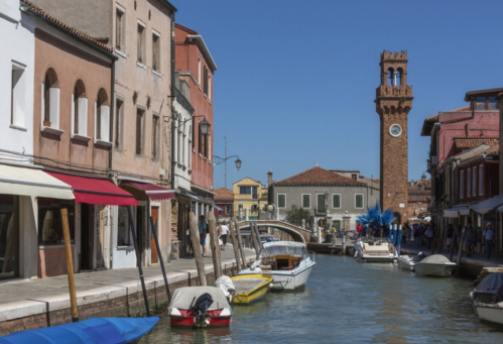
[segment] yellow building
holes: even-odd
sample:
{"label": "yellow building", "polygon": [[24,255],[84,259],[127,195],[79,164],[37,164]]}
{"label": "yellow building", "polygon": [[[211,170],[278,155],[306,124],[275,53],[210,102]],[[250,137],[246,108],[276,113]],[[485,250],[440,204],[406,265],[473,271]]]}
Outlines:
{"label": "yellow building", "polygon": [[259,218],[261,211],[262,213],[267,205],[267,188],[258,181],[248,177],[246,177],[235,182],[232,189],[234,196],[234,216],[241,220],[254,220]]}

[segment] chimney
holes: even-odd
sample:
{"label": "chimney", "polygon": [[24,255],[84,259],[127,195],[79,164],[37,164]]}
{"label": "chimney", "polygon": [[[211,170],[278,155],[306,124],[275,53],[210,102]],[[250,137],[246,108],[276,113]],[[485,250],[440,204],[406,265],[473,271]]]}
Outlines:
{"label": "chimney", "polygon": [[267,174],[267,181],[269,188],[272,185],[273,181],[273,173],[270,171],[268,171]]}

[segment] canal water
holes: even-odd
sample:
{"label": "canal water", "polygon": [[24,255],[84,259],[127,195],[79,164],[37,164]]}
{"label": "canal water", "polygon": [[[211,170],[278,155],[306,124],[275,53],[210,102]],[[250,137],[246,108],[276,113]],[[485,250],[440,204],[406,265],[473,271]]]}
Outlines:
{"label": "canal water", "polygon": [[161,322],[151,334],[142,340],[141,344],[176,343],[377,343],[503,343],[503,328],[494,327],[480,322],[473,311],[468,295],[472,285],[470,281],[451,278],[437,279],[416,277],[411,273],[401,271],[395,266],[390,265],[358,263],[349,257],[326,256],[318,255],[316,259],[317,263],[304,291],[292,293],[269,293],[265,300],[250,306],[233,307],[233,320],[230,330],[185,330],[169,329],[168,318],[162,318]]}

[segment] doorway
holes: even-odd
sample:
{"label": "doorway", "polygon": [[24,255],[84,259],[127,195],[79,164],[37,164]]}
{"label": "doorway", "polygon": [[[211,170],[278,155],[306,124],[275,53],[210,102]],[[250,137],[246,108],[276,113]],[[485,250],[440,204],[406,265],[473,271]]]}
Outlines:
{"label": "doorway", "polygon": [[[155,241],[155,239],[152,233],[150,233],[151,237],[150,243],[151,251],[151,263],[153,264],[158,262],[158,256],[157,247]],[[159,213],[159,207],[157,206],[152,206],[151,209],[151,213],[152,223],[155,228],[156,229],[151,229],[156,231],[157,235],[159,235],[158,219]]]}
{"label": "doorway", "polygon": [[81,221],[81,225],[80,232],[81,230],[80,265],[80,270],[93,270],[93,255],[94,233],[94,214],[92,205],[84,204],[80,204],[81,214],[80,212]]}
{"label": "doorway", "polygon": [[19,265],[19,230],[17,205],[18,207],[17,197],[8,195],[0,195],[0,280],[3,279],[18,277]]}

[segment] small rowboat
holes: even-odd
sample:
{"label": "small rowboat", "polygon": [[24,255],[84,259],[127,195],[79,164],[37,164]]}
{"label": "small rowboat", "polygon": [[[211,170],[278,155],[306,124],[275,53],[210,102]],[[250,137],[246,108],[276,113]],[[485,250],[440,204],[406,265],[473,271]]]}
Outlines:
{"label": "small rowboat", "polygon": [[232,281],[235,287],[235,292],[232,298],[232,304],[249,304],[259,300],[267,294],[269,287],[273,280],[271,276],[266,275],[262,274],[242,274],[231,277]]}
{"label": "small rowboat", "polygon": [[45,328],[21,331],[4,337],[0,337],[0,344],[25,344],[29,343],[46,344],[60,343],[71,344],[107,344],[130,343],[138,341],[141,337],[152,330],[159,320],[159,317],[148,317],[144,318],[93,318],[82,321]]}

